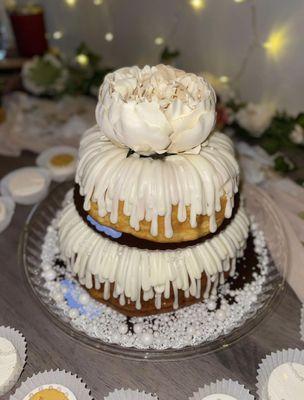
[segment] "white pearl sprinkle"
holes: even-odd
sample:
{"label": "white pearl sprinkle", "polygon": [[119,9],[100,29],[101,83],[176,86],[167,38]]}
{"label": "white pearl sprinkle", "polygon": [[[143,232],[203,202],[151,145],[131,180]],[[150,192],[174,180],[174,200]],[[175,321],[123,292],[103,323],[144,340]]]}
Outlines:
{"label": "white pearl sprinkle", "polygon": [[42,275],[46,281],[51,281],[55,279],[56,277],[56,272],[53,270],[49,270],[44,273]]}
{"label": "white pearl sprinkle", "polygon": [[125,334],[128,332],[128,326],[125,324],[123,324],[119,326],[119,333],[124,335]]}
{"label": "white pearl sprinkle", "polygon": [[111,337],[113,342],[118,343],[120,340],[120,336],[116,331]]}
{"label": "white pearl sprinkle", "polygon": [[48,263],[44,264],[42,266],[43,271],[46,271],[44,272],[51,270],[52,270],[52,265],[51,265]]}
{"label": "white pearl sprinkle", "polygon": [[90,296],[86,293],[82,293],[79,297],[78,299],[79,301],[82,305],[86,305],[88,304],[90,300]]}
{"label": "white pearl sprinkle", "polygon": [[209,311],[212,311],[216,309],[216,302],[212,300],[208,300],[206,303],[207,307]]}
{"label": "white pearl sprinkle", "polygon": [[58,303],[60,303],[64,301],[64,297],[62,292],[58,291],[56,291],[53,295],[53,299]]}
{"label": "white pearl sprinkle", "polygon": [[133,328],[134,332],[134,333],[138,334],[142,332],[143,328],[143,325],[140,323],[136,323],[138,324],[135,324]]}
{"label": "white pearl sprinkle", "polygon": [[74,308],[70,310],[69,313],[69,317],[72,319],[77,318],[79,315],[79,311],[76,309]]}
{"label": "white pearl sprinkle", "polygon": [[217,311],[216,314],[216,318],[220,321],[224,321],[226,317],[226,313],[222,310],[221,309]]}
{"label": "white pearl sprinkle", "polygon": [[142,343],[146,346],[150,346],[153,342],[153,335],[151,333],[147,332],[146,332],[141,335],[141,339]]}
{"label": "white pearl sprinkle", "polygon": [[256,302],[257,300],[257,295],[253,293],[250,295],[250,301],[252,302]]}

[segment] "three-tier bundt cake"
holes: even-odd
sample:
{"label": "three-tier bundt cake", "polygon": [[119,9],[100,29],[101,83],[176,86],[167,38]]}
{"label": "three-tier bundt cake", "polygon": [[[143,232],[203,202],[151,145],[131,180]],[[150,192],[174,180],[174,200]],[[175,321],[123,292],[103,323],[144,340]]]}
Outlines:
{"label": "three-tier bundt cake", "polygon": [[78,165],[73,200],[64,208],[59,225],[59,232],[61,252],[66,262],[80,282],[94,298],[129,316],[154,314],[175,309],[208,298],[211,292],[230,275],[235,273],[236,258],[241,257],[246,246],[249,229],[249,221],[238,193],[239,179],[239,170],[231,140],[226,135],[214,131],[216,98],[213,90],[203,78],[168,66],[158,65],[141,69],[137,67],[123,68],[107,75],[100,89],[96,113],[97,125],[85,133],[80,145]]}

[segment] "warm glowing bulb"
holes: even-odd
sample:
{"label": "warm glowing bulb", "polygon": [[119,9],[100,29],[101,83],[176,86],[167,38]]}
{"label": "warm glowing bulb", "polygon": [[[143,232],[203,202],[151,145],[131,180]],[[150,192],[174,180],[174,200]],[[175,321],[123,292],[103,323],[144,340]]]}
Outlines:
{"label": "warm glowing bulb", "polygon": [[229,81],[229,77],[227,76],[223,76],[225,75],[219,77],[219,81],[222,83],[228,83]]}
{"label": "warm glowing bulb", "polygon": [[247,0],[234,0],[234,2],[238,3],[242,3],[246,1]]}
{"label": "warm glowing bulb", "polygon": [[164,38],[159,36],[160,37],[156,37],[154,41],[155,44],[158,45],[162,45],[164,42]]}
{"label": "warm glowing bulb", "polygon": [[103,0],[94,0],[93,3],[95,3],[93,4],[97,6],[102,4],[103,2]]}
{"label": "warm glowing bulb", "polygon": [[189,0],[189,2],[191,6],[194,10],[202,10],[206,5],[206,1],[204,0]]}
{"label": "warm glowing bulb", "polygon": [[61,31],[55,31],[53,34],[53,38],[57,40],[61,39],[63,36],[63,32]]}
{"label": "warm glowing bulb", "polygon": [[282,54],[283,51],[286,45],[287,39],[286,29],[282,28],[277,30],[276,30],[271,33],[268,38],[263,44],[263,46],[271,56],[276,57]]}
{"label": "warm glowing bulb", "polygon": [[114,36],[111,32],[109,32],[105,34],[105,40],[109,42],[113,40]]}
{"label": "warm glowing bulb", "polygon": [[66,4],[71,7],[75,6],[76,2],[76,0],[65,0]]}
{"label": "warm glowing bulb", "polygon": [[87,55],[81,53],[76,56],[76,61],[82,66],[87,66],[89,62],[89,59]]}

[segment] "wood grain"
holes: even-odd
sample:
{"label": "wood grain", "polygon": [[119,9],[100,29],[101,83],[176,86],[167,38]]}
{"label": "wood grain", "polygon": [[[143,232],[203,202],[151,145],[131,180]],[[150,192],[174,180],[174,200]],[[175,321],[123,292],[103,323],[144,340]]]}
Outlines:
{"label": "wood grain", "polygon": [[[143,362],[126,360],[95,351],[77,342],[65,334],[50,321],[39,306],[33,299],[26,285],[22,269],[17,260],[17,253],[19,238],[30,207],[18,206],[9,228],[0,235],[0,325],[9,325],[22,331],[28,341],[28,361],[20,381],[33,374],[48,369],[56,368],[69,370],[80,375],[91,389],[95,400],[100,400],[115,388],[126,387],[158,393],[160,400],[186,400],[198,387],[217,379],[226,378],[237,380],[255,393],[256,370],[259,362],[267,353],[285,348],[304,348],[299,333],[300,311],[300,303],[289,287],[287,289],[285,297],[273,312],[248,336],[226,349],[191,360],[168,362]],[[0,177],[20,166],[34,164],[34,156],[25,152],[22,157],[16,158],[0,157]],[[8,400],[9,395],[5,395],[2,400]]]}

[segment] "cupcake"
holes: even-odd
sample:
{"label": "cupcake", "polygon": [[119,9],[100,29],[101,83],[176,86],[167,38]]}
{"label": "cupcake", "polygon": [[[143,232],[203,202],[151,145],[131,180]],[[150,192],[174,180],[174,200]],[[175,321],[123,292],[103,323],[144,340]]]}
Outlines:
{"label": "cupcake", "polygon": [[254,400],[254,398],[244,386],[235,381],[229,380],[219,380],[214,383],[212,383],[201,388],[195,393],[193,395],[189,400]]}
{"label": "cupcake", "polygon": [[30,205],[40,201],[45,197],[48,191],[49,186],[50,182],[50,176],[47,170],[42,168],[32,167],[24,167],[26,168],[21,168],[14,171],[5,176],[1,182],[1,190],[4,195],[9,196],[17,203],[25,205]]}
{"label": "cupcake", "polygon": [[66,386],[53,384],[51,385],[43,385],[36,388],[29,393],[28,393],[24,399],[25,400],[76,400],[76,398],[72,391],[65,387]]}
{"label": "cupcake", "polygon": [[0,233],[6,229],[10,223],[15,209],[15,205],[13,201],[10,197],[4,196],[0,196]]}
{"label": "cupcake", "polygon": [[48,169],[50,173],[53,180],[57,182],[62,182],[73,177],[75,173],[76,169],[77,161],[77,149],[73,147],[67,146],[57,146],[46,150],[41,153],[38,157],[36,161],[37,165],[44,168]]}
{"label": "cupcake", "polygon": [[106,397],[103,399],[108,400],[157,400],[158,398],[154,395],[149,393],[141,392],[139,390],[123,389],[117,390],[117,389],[112,392]]}
{"label": "cupcake", "polygon": [[279,351],[266,356],[259,365],[257,380],[257,392],[260,400],[304,400],[304,351],[296,349],[288,349],[286,350]]}
{"label": "cupcake", "polygon": [[20,386],[12,396],[11,394],[10,400],[92,400],[89,390],[80,378],[75,375],[73,375],[69,372],[57,370],[51,370],[36,374],[29,378],[24,382]]}
{"label": "cupcake", "polygon": [[24,367],[26,359],[26,343],[24,338],[21,333],[9,327],[0,326],[0,395],[3,395],[9,391],[16,383],[19,378],[22,371]]}

